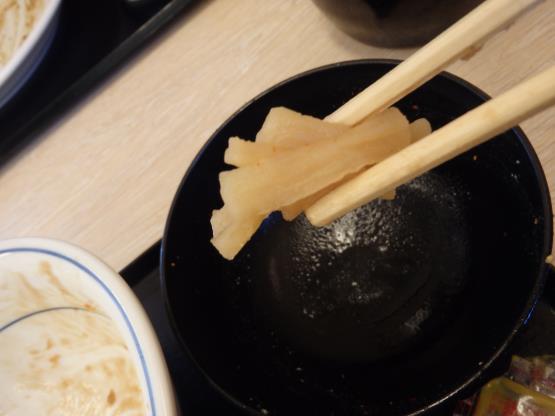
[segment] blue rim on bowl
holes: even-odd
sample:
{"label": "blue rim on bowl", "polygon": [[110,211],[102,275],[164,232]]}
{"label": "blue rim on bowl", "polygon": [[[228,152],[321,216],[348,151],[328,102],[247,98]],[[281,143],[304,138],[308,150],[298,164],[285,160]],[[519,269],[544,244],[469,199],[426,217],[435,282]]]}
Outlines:
{"label": "blue rim on bowl", "polygon": [[[70,298],[46,300],[47,304],[25,304],[24,309],[17,309],[11,317],[9,307],[5,310],[4,321],[0,322],[0,337],[9,329],[34,317],[47,313],[58,313],[71,310],[76,311],[90,312],[107,316],[115,323],[123,337],[131,353],[145,393],[146,404],[151,416],[176,415],[176,405],[168,370],[158,340],[149,320],[138,300],[122,278],[93,255],[80,248],[60,241],[40,238],[26,238],[0,241],[0,272],[4,264],[4,271],[16,270],[21,262],[41,264],[45,261],[53,262],[66,270],[71,271],[71,282],[59,275],[55,279],[63,283],[86,288],[92,299],[101,306],[99,310],[91,309],[89,302],[84,305],[75,302]],[[8,279],[12,278],[17,279],[18,275],[4,273],[4,278]]]}

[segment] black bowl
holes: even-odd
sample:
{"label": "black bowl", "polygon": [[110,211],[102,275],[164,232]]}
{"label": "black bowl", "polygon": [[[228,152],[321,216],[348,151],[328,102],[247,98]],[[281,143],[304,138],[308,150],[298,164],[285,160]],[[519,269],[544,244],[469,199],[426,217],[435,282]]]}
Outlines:
{"label": "black bowl", "polygon": [[471,11],[484,0],[417,0],[389,0],[385,1],[365,0],[313,0],[314,4],[340,29],[354,38],[367,43],[383,47],[408,47],[422,45],[431,40]]}
{"label": "black bowl", "polygon": [[[322,118],[396,65],[390,61],[355,61],[328,66],[298,75],[268,90],[238,111],[214,134],[192,164],[178,190],[167,224],[162,251],[162,281],[168,311],[176,333],[191,357],[217,390],[248,412],[280,415],[411,414],[427,411],[475,385],[503,351],[530,314],[539,295],[546,270],[545,257],[551,252],[552,222],[550,199],[543,172],[530,144],[520,129],[513,129],[399,188],[395,201],[374,201],[324,228],[312,228],[303,216],[289,224],[277,213],[271,215],[233,262],[225,261],[210,244],[211,230],[209,221],[212,210],[221,206],[217,173],[228,168],[222,158],[230,135],[253,139],[270,107],[281,105]],[[441,74],[397,104],[411,120],[425,115],[436,129],[488,99],[485,94],[453,75]]]}

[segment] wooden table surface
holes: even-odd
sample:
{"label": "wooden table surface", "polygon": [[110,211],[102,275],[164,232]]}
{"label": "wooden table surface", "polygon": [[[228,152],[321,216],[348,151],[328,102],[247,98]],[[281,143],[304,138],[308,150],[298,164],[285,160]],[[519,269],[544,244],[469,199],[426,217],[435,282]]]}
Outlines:
{"label": "wooden table surface", "polygon": [[[361,58],[404,58],[413,51],[381,49],[358,43],[335,29],[309,0],[203,0],[131,62],[8,164],[0,168],[0,238],[27,236],[46,236],[70,241],[92,251],[116,269],[120,269],[161,237],[168,210],[177,186],[193,157],[218,126],[242,104],[273,84],[299,72],[328,63]],[[555,62],[555,1],[549,0],[490,41],[471,60],[454,63],[448,70],[470,81],[490,94],[495,95]],[[549,110],[522,125],[543,163],[552,194],[555,194],[555,110]]]}

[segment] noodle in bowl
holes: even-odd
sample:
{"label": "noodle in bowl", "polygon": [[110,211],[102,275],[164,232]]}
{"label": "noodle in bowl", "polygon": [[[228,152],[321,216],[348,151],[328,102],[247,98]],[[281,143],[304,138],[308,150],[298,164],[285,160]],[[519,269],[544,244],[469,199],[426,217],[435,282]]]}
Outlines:
{"label": "noodle in bowl", "polygon": [[4,105],[27,81],[44,57],[50,45],[55,33],[58,11],[61,0],[0,0],[0,107]]}
{"label": "noodle in bowl", "polygon": [[41,13],[42,13],[44,5],[44,0],[0,0],[0,66],[4,66],[23,42],[28,36]]}

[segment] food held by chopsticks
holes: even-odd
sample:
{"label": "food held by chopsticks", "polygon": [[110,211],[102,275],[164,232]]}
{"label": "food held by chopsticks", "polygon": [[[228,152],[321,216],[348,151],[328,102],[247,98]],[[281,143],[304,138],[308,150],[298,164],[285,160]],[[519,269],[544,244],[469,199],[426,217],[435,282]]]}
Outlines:
{"label": "food held by chopsticks", "polygon": [[[445,66],[479,47],[492,35],[543,1],[541,0],[488,0],[392,70],[340,107],[323,121],[280,108],[271,110],[254,143],[231,137],[224,161],[238,168],[221,174],[220,183],[224,207],[214,212],[211,220],[213,231],[212,243],[225,258],[232,260],[269,213],[280,210],[286,220],[291,220],[304,211],[312,225],[322,226],[377,197],[391,198],[396,187],[514,125],[551,104],[555,99],[555,67],[460,118],[433,134],[427,121],[419,120],[411,125],[397,109],[388,107],[439,73]],[[428,135],[420,143],[410,143]]]}
{"label": "food held by chopsticks", "polygon": [[307,217],[313,225],[322,226],[382,195],[383,191],[403,184],[505,131],[541,111],[555,104],[555,65],[512,88],[501,95],[488,101],[432,133],[418,142],[392,155],[326,195],[313,204],[306,212]]}
{"label": "food held by chopsticks", "polygon": [[[212,243],[225,258],[232,259],[252,236],[266,216],[275,211],[281,211],[285,220],[292,220],[321,198],[362,171],[430,133],[431,128],[426,119],[420,119],[411,124],[397,108],[391,108],[369,117],[352,127],[337,123],[330,123],[280,107],[270,111],[254,142],[235,137],[230,138],[224,158],[225,162],[238,168],[220,173],[220,190],[224,205],[221,209],[214,211],[211,221],[213,232]],[[389,190],[382,197],[390,199],[394,197],[394,190]]]}

